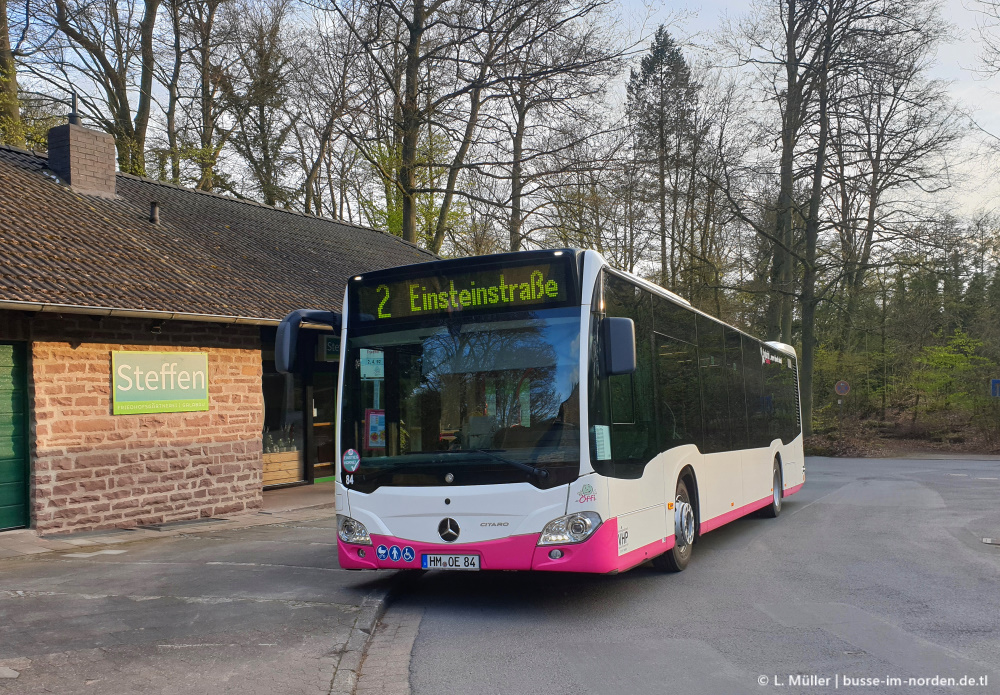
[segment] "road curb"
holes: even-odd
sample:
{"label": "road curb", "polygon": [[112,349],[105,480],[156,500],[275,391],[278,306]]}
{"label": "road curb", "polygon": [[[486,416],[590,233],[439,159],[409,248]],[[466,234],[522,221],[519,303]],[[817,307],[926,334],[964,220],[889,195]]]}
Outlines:
{"label": "road curb", "polygon": [[354,695],[366,651],[376,627],[406,579],[405,572],[399,572],[383,596],[379,597],[366,597],[362,604],[336,668],[331,682],[330,695]]}

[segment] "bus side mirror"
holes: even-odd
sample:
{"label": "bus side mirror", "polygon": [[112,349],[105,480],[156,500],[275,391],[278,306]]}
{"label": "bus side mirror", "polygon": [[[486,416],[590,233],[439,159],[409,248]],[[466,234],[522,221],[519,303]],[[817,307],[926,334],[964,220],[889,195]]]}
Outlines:
{"label": "bus side mirror", "polygon": [[634,324],[633,319],[616,317],[606,317],[601,322],[601,341],[603,346],[605,374],[609,376],[634,373],[636,367],[636,346]]}
{"label": "bus side mirror", "polygon": [[342,317],[340,313],[320,310],[312,310],[302,309],[290,312],[280,323],[277,330],[275,345],[275,362],[276,370],[280,373],[286,374],[295,371],[298,340],[298,333],[303,322],[315,324],[317,328],[331,329],[339,333],[342,323]]}

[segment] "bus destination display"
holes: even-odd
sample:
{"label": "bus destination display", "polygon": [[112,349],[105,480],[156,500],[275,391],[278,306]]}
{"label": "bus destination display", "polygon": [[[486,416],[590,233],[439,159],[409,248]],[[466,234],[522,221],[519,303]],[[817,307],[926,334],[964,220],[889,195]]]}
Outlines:
{"label": "bus destination display", "polygon": [[561,263],[541,263],[522,266],[504,267],[461,273],[411,278],[395,281],[367,284],[358,288],[359,312],[363,320],[382,320],[409,319],[467,311],[492,311],[564,305],[568,296],[568,279],[565,265]]}

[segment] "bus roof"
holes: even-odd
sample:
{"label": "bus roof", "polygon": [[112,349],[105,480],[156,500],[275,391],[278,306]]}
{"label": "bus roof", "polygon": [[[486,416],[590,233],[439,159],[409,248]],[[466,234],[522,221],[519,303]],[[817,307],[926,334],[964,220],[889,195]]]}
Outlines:
{"label": "bus roof", "polygon": [[733,330],[791,356],[797,360],[797,354],[794,347],[778,341],[764,341],[741,329],[727,323],[723,320],[693,306],[690,301],[675,293],[630,272],[613,267],[599,252],[593,251],[612,271],[625,276],[635,283],[651,291],[664,296]]}
{"label": "bus roof", "polygon": [[[470,263],[501,264],[505,262],[522,262],[527,259],[541,260],[568,255],[580,261],[584,254],[594,254],[611,270],[624,276],[637,285],[671,300],[743,334],[756,340],[760,339],[693,306],[690,301],[681,296],[631,272],[615,268],[598,251],[572,248],[529,250],[450,259],[443,259],[373,271],[356,276],[352,279],[368,281],[383,277],[427,273],[446,273],[457,268],[465,267]],[[768,346],[797,358],[797,354],[793,346],[777,341],[761,341]]]}

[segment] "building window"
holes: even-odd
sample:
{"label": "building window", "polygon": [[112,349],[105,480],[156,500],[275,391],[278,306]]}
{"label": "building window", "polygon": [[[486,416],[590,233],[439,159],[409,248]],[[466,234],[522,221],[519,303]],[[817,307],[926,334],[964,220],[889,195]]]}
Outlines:
{"label": "building window", "polygon": [[262,384],[264,411],[262,435],[263,453],[263,483],[264,487],[299,482],[306,479],[306,421],[304,409],[303,380],[302,374],[281,374],[276,371],[274,360],[275,329],[262,329]]}

